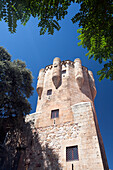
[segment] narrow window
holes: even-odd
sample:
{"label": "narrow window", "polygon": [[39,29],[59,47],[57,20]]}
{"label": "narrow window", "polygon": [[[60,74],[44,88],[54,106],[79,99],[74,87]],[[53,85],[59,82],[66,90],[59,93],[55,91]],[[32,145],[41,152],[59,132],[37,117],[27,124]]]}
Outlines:
{"label": "narrow window", "polygon": [[67,70],[62,70],[62,76],[65,77],[66,71]]}
{"label": "narrow window", "polygon": [[52,110],[51,113],[51,118],[53,119],[54,118],[58,118],[59,116],[59,109],[55,110]]}
{"label": "narrow window", "polygon": [[52,95],[52,89],[48,89],[50,90],[47,90],[47,95]]}
{"label": "narrow window", "polygon": [[70,147],[66,147],[66,161],[69,161],[78,160],[78,146],[74,146]]}
{"label": "narrow window", "polygon": [[72,170],[74,170],[74,165],[72,163]]}
{"label": "narrow window", "polygon": [[66,70],[62,70],[62,74],[66,74]]}
{"label": "narrow window", "polygon": [[58,66],[56,65],[54,65],[54,68]]}

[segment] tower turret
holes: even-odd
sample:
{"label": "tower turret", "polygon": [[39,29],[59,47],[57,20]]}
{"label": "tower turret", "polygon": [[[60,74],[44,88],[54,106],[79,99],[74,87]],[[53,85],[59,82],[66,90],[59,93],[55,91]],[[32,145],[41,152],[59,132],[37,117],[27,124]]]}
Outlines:
{"label": "tower turret", "polygon": [[82,67],[81,62],[82,61],[78,58],[74,60],[75,72],[75,80],[77,81],[79,88],[81,88],[83,84],[84,80]]}
{"label": "tower turret", "polygon": [[53,61],[53,65],[52,78],[53,84],[54,84],[56,88],[58,88],[61,82],[61,62],[60,58],[56,57]]}
{"label": "tower turret", "polygon": [[88,71],[89,77],[89,82],[91,90],[93,101],[95,99],[97,91],[96,92],[95,81],[93,77],[93,73],[90,71]]}
{"label": "tower turret", "polygon": [[37,88],[36,88],[39,98],[40,100],[41,98],[42,93],[43,89],[44,77],[45,72],[44,74],[44,69],[41,69],[39,73],[37,85]]}

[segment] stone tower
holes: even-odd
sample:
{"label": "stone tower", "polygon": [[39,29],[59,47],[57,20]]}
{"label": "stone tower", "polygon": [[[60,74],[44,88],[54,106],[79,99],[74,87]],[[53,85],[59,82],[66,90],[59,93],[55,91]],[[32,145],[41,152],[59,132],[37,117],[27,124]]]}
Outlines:
{"label": "stone tower", "polygon": [[[56,170],[60,169],[67,170],[109,170],[108,166],[103,143],[99,128],[96,114],[94,104],[94,99],[96,95],[96,91],[95,84],[92,72],[85,67],[81,65],[81,60],[77,58],[74,62],[67,60],[62,62],[59,58],[55,58],[52,65],[46,66],[45,69],[41,69],[39,73],[37,86],[38,100],[36,111],[33,115],[27,116],[26,121],[33,119],[38,133],[40,146],[42,147],[43,153],[42,153],[45,163],[45,168],[42,168],[41,160],[37,157],[38,162],[37,169],[41,169]],[[56,155],[58,160],[55,163],[55,159],[52,157],[51,153],[46,156],[44,156],[45,149],[43,149],[48,147]],[[46,163],[51,160],[52,160],[52,163]],[[40,155],[40,151],[39,149],[38,155]]]}

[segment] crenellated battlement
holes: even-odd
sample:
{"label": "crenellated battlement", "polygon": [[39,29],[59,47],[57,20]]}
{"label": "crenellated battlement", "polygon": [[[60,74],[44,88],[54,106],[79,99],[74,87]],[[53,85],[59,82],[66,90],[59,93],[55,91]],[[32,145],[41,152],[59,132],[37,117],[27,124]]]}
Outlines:
{"label": "crenellated battlement", "polygon": [[53,84],[56,89],[60,88],[62,86],[63,80],[62,74],[65,72],[66,77],[71,78],[71,76],[74,76],[74,80],[80,90],[83,88],[84,84],[85,84],[84,79],[88,79],[89,84],[92,97],[92,99],[93,101],[96,95],[96,91],[95,84],[92,72],[87,70],[87,68],[83,66],[82,65],[81,60],[78,58],[73,61],[67,60],[63,61],[59,60],[61,59],[57,57],[53,59],[53,64],[51,65],[46,66],[45,69],[41,69],[39,73],[37,87],[37,92],[39,96],[39,99],[41,99],[42,92],[43,90],[43,86],[47,86],[46,85],[44,82],[46,81],[47,84],[47,80],[51,79]]}
{"label": "crenellated battlement", "polygon": [[[69,60],[65,60],[61,62],[61,66],[64,65],[68,64],[69,65],[73,67],[74,67],[74,62]],[[53,67],[53,64],[49,65],[45,67],[45,72],[50,69],[50,71]]]}

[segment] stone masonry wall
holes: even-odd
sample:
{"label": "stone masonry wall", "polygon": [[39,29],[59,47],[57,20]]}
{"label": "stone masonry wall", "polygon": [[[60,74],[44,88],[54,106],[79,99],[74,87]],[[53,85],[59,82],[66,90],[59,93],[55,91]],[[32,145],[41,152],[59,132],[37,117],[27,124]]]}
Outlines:
{"label": "stone masonry wall", "polygon": [[[65,62],[67,63],[62,63],[61,72],[61,84],[57,90],[52,81],[52,66],[49,67],[51,68],[45,69],[44,81],[43,84],[43,89],[41,97],[41,99],[38,99],[37,105],[36,112],[40,113],[39,119],[37,121],[36,126],[38,127],[42,127],[52,125],[54,124],[54,120],[52,119],[51,118],[51,110],[59,109],[59,119],[58,117],[55,121],[57,125],[58,124],[65,122],[70,121],[73,119],[73,114],[71,108],[71,106],[77,103],[84,102],[93,102],[92,100],[91,89],[90,89],[88,73],[87,68],[83,67],[83,69],[84,81],[82,86],[81,89],[79,87],[75,79],[75,74],[73,62],[69,61]],[[47,93],[47,92],[50,88],[52,90],[52,94],[48,96]],[[64,70],[66,70],[66,74],[62,74],[63,69]]]}
{"label": "stone masonry wall", "polygon": [[[94,115],[93,116],[92,106],[90,102],[81,102],[83,103],[76,104],[72,106],[73,116],[73,121],[70,121],[62,124],[43,127],[37,128],[38,139],[41,148],[46,148],[46,145],[49,149],[53,150],[53,152],[57,154],[58,158],[57,167],[55,165],[54,169],[58,170],[58,168],[64,170],[71,170],[72,168],[72,163],[74,167],[74,170],[104,170],[101,154],[98,140],[97,133],[95,126]],[[66,147],[70,146],[74,146],[76,145],[78,146],[78,150],[79,160],[74,161],[66,162]],[[38,164],[37,163],[41,165],[40,159],[37,159],[37,162],[34,164]],[[38,148],[35,148],[34,151],[35,155],[37,154]],[[45,168],[47,164],[48,165],[47,162],[48,159],[45,159]],[[49,159],[51,158],[52,154],[48,155]],[[48,169],[51,169],[51,164],[50,167],[48,166]],[[41,170],[41,166],[37,168]],[[43,159],[44,157],[44,151],[43,153]]]}
{"label": "stone masonry wall", "polygon": [[[28,151],[29,159],[29,170],[86,170],[109,170],[108,166],[101,135],[100,134],[96,113],[94,110],[94,99],[96,95],[96,90],[93,76],[92,72],[85,67],[81,65],[81,60],[76,58],[74,62],[67,60],[61,62],[59,58],[55,58],[53,61],[53,65],[46,66],[46,69],[41,69],[39,74],[37,86],[37,91],[39,96],[37,104],[36,113],[33,114],[26,117],[26,121],[32,120],[34,123],[34,128],[32,128],[33,133],[37,133],[37,137],[33,140],[32,144],[31,151]],[[78,153],[79,159],[74,161],[66,161],[66,147],[70,147],[72,146],[78,146]],[[51,117],[52,110],[59,110],[59,116],[55,117],[56,118]],[[48,96],[48,90],[51,90],[51,94]]]}

